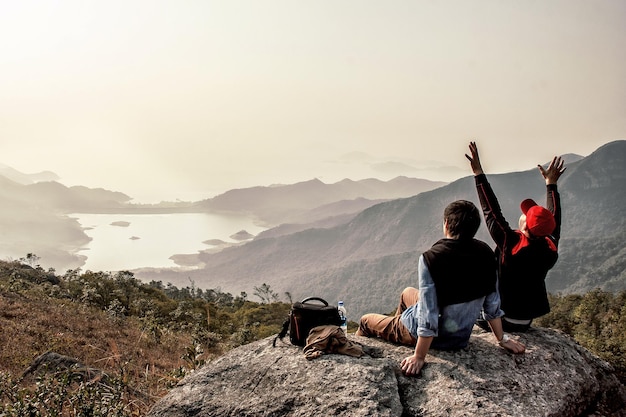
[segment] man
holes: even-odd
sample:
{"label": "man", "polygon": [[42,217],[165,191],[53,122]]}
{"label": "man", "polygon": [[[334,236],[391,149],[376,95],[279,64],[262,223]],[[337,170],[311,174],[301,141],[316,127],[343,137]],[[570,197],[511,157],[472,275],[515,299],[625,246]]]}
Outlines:
{"label": "man", "polygon": [[419,257],[418,274],[419,290],[409,287],[402,292],[396,315],[392,317],[379,314],[367,314],[361,317],[359,328],[356,334],[360,336],[376,336],[389,341],[416,347],[414,354],[402,360],[401,369],[405,375],[418,375],[424,365],[426,356],[431,346],[436,349],[449,350],[461,349],[467,346],[475,321],[482,309],[500,345],[513,353],[524,353],[525,346],[503,333],[500,318],[503,314],[499,306],[500,302],[496,287],[496,266],[494,254],[487,244],[473,238],[481,223],[480,213],[473,203],[461,199],[445,207],[443,228],[445,237],[437,242]]}
{"label": "man", "polygon": [[[563,160],[559,157],[554,157],[546,170],[538,164],[539,171],[545,180],[547,191],[547,208],[539,206],[531,199],[523,199],[520,206],[522,213],[519,219],[519,229],[513,230],[502,215],[501,208],[482,168],[476,143],[471,141],[469,147],[471,155],[465,155],[469,161],[474,174],[478,195],[489,232],[497,246],[498,268],[498,285],[502,302],[501,306],[505,313],[502,322],[504,330],[523,332],[529,329],[533,319],[547,314],[550,310],[545,283],[546,274],[556,263],[558,256],[557,250],[560,236],[561,215],[560,198],[557,188],[557,181],[565,170]],[[484,321],[481,327],[485,328]]]}

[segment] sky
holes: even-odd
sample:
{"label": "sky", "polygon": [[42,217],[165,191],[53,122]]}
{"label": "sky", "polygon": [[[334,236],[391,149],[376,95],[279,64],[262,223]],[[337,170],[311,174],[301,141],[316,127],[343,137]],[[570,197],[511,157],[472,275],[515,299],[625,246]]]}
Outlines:
{"label": "sky", "polygon": [[0,1],[0,162],[27,174],[52,170],[66,186],[79,185],[125,192],[137,203],[209,198],[230,189],[319,179],[329,184],[344,179],[380,178],[385,181],[399,175],[448,181],[471,174],[464,156],[469,140],[477,141],[485,171],[493,173],[527,170],[558,155],[573,153],[586,156],[605,143],[626,138],[626,4],[623,0],[460,0],[456,1],[286,0],[123,0],[92,1],[88,0]]}

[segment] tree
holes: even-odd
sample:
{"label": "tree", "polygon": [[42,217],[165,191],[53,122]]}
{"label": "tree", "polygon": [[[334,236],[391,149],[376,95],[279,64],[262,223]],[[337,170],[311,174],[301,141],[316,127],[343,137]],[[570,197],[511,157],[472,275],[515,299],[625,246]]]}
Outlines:
{"label": "tree", "polygon": [[21,258],[19,259],[22,264],[27,265],[35,269],[41,266],[39,264],[40,257],[35,254],[31,253],[28,253],[25,258]]}
{"label": "tree", "polygon": [[270,303],[273,301],[278,301],[278,294],[272,290],[268,284],[264,283],[259,287],[254,287],[254,295],[260,298],[262,303]]}

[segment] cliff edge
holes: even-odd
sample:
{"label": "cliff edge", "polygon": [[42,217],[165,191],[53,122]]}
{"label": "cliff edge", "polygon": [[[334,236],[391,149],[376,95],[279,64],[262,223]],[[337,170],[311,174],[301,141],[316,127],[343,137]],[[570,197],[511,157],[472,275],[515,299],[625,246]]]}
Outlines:
{"label": "cliff edge", "polygon": [[527,350],[524,355],[512,355],[497,345],[492,335],[475,328],[468,348],[456,352],[430,351],[422,376],[415,378],[402,375],[399,368],[401,359],[413,353],[413,349],[388,343],[380,340],[349,335],[349,339],[362,345],[368,353],[360,358],[337,354],[329,354],[313,360],[306,360],[301,349],[286,342],[272,346],[272,337],[240,347],[217,359],[184,379],[153,407],[148,415],[152,417],[261,416],[325,416],[329,415],[382,417],[441,416],[544,416],[573,417],[626,416],[626,389],[617,379],[611,366],[577,344],[573,339],[559,331],[543,328],[536,328],[527,333],[514,336],[526,344]]}

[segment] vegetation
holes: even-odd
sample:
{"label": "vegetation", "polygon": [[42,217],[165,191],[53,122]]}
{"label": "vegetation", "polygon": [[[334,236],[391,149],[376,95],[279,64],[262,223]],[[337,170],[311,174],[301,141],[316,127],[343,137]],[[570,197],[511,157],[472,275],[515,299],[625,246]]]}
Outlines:
{"label": "vegetation", "polygon": [[[278,302],[278,295],[265,283],[253,289],[260,302],[249,301],[245,293],[235,296],[215,290],[200,290],[191,281],[189,287],[179,288],[160,282],[141,283],[128,271],[113,273],[72,270],[61,276],[39,267],[37,255],[30,254],[18,261],[0,261],[0,416],[141,416],[182,378],[232,348],[278,333],[291,305],[291,296],[286,292],[287,302]],[[626,382],[626,290],[615,294],[596,289],[584,295],[550,295],[551,313],[537,320],[536,325],[559,329],[570,335],[583,346],[613,365],[621,382]],[[51,352],[77,359],[72,366],[29,368],[39,356]],[[356,323],[349,322],[350,331],[356,330]]]}
{"label": "vegetation", "polygon": [[608,362],[615,368],[617,375],[621,382],[626,384],[626,291],[615,293],[606,292],[598,288],[583,295],[550,295],[551,312],[536,321],[537,325],[559,329],[571,336],[584,347]]}
{"label": "vegetation", "polygon": [[[232,348],[278,333],[289,311],[290,304],[276,301],[277,297],[268,285],[259,286],[261,303],[249,301],[245,292],[236,297],[216,290],[201,290],[192,285],[182,289],[160,282],[141,283],[128,271],[112,273],[72,270],[61,276],[39,267],[37,256],[31,254],[18,261],[0,261],[0,416],[143,416],[150,407],[184,376]],[[35,359],[47,352],[53,352],[77,360],[75,365],[63,368],[44,367],[25,372]],[[87,366],[92,372],[85,372]]]}

